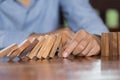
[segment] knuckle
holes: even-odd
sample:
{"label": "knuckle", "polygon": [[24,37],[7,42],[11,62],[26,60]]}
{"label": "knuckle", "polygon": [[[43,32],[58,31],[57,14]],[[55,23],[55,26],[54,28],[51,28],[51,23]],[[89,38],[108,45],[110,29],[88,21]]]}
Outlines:
{"label": "knuckle", "polygon": [[82,30],[78,31],[78,34],[86,34],[86,31],[85,30]]}
{"label": "knuckle", "polygon": [[89,40],[90,39],[93,39],[93,36],[92,35],[88,35]]}
{"label": "knuckle", "polygon": [[79,31],[82,33],[86,33],[86,31],[82,29],[82,30]]}
{"label": "knuckle", "polygon": [[78,44],[79,42],[79,38],[75,38],[73,42],[74,44]]}

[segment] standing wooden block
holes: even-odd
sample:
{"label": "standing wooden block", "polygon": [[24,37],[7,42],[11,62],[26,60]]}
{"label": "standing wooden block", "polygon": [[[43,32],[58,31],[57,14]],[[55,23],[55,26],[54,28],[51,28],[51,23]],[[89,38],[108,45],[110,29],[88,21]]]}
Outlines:
{"label": "standing wooden block", "polygon": [[9,58],[12,59],[19,56],[24,49],[25,49],[31,44],[29,40],[27,39],[25,40],[20,44],[18,49],[13,52],[13,53],[9,55]]}
{"label": "standing wooden block", "polygon": [[51,52],[50,53],[49,57],[53,58],[60,44],[61,40],[61,34],[56,34],[56,39],[53,47],[52,48]]}
{"label": "standing wooden block", "polygon": [[44,36],[40,36],[38,39],[38,41],[39,41],[33,49],[27,56],[31,59],[32,59],[37,56],[37,54],[39,50],[43,44],[45,39]]}
{"label": "standing wooden block", "polygon": [[104,56],[109,56],[109,52],[110,54],[109,49],[109,45],[110,47],[109,42],[109,34],[107,33],[102,33],[101,42],[101,55]]}
{"label": "standing wooden block", "polygon": [[27,54],[29,54],[39,41],[38,40],[37,38],[33,38],[33,40],[32,40],[30,45],[18,56],[20,57],[22,61],[28,61],[29,59],[27,56]]}
{"label": "standing wooden block", "polygon": [[120,32],[118,32],[118,51],[120,57]]}
{"label": "standing wooden block", "polygon": [[110,56],[118,56],[118,39],[117,32],[111,32],[109,36],[110,38]]}
{"label": "standing wooden block", "polygon": [[0,58],[4,57],[5,56],[18,47],[17,44],[13,44],[9,46],[8,47],[3,49],[3,50],[0,51]]}
{"label": "standing wooden block", "polygon": [[44,37],[46,38],[44,43],[37,55],[37,56],[39,59],[43,58],[47,58],[50,52],[50,50],[51,50],[56,37],[54,36],[56,35],[49,35]]}

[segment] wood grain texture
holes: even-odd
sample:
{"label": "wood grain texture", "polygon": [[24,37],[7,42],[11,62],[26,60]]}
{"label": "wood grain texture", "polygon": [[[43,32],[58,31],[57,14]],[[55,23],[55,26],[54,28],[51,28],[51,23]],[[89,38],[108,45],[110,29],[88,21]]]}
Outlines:
{"label": "wood grain texture", "polygon": [[0,51],[0,58],[4,57],[5,56],[15,49],[16,49],[17,45],[18,44],[13,44],[9,46]]}
{"label": "wood grain texture", "polygon": [[109,33],[102,33],[101,42],[101,56],[109,56],[110,47],[109,49],[110,46],[109,39]]}
{"label": "wood grain texture", "polygon": [[31,43],[30,41],[26,39],[27,40],[25,40],[20,44],[18,49],[17,49],[10,55],[9,56],[10,59],[12,59],[20,55],[22,51],[28,47]]}
{"label": "wood grain texture", "polygon": [[40,36],[38,39],[38,41],[39,41],[33,49],[27,56],[31,59],[32,59],[37,56],[39,50],[43,44],[45,39],[44,36]]}
{"label": "wood grain texture", "polygon": [[56,39],[54,43],[54,46],[53,46],[51,51],[49,57],[53,58],[54,57],[56,52],[59,47],[61,40],[61,34],[56,34]]}
{"label": "wood grain texture", "polygon": [[105,42],[105,33],[102,33],[101,40],[101,56],[105,56],[105,50],[104,46]]}
{"label": "wood grain texture", "polygon": [[31,42],[31,44],[24,50],[23,51],[19,56],[21,59],[21,60],[25,61],[29,60],[28,56],[26,55],[30,53],[39,41],[37,40],[39,39],[34,38]]}
{"label": "wood grain texture", "polygon": [[51,50],[54,43],[56,37],[54,36],[56,35],[46,35],[45,38],[46,38],[43,45],[39,51],[37,55],[37,58],[41,59],[42,58],[47,58],[50,52],[50,50]]}
{"label": "wood grain texture", "polygon": [[120,32],[118,32],[118,53],[120,57]]}
{"label": "wood grain texture", "polygon": [[110,32],[110,56],[118,56],[118,39],[117,32]]}
{"label": "wood grain texture", "polygon": [[61,33],[62,36],[61,41],[59,47],[59,51],[58,56],[61,57],[62,57],[62,52],[64,51],[66,43],[67,43],[67,35],[63,33]]}

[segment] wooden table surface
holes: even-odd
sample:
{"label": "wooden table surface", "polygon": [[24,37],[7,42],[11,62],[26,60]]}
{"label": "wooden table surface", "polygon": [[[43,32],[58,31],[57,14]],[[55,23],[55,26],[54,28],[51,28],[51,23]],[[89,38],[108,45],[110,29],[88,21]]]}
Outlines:
{"label": "wooden table surface", "polygon": [[40,60],[36,61],[32,61],[32,60],[28,62],[5,62],[1,61],[0,64],[0,80],[120,80],[120,62],[119,58],[111,58],[89,57],[84,58],[82,57],[70,57],[66,59],[56,57],[56,58],[48,60],[44,60],[42,61]]}

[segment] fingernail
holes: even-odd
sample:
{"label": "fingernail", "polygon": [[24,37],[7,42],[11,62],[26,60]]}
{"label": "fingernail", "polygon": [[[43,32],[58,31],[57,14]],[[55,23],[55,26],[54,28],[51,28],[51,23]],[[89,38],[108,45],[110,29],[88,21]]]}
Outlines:
{"label": "fingernail", "polygon": [[68,53],[67,52],[63,52],[63,57],[67,58],[66,57],[68,56]]}

